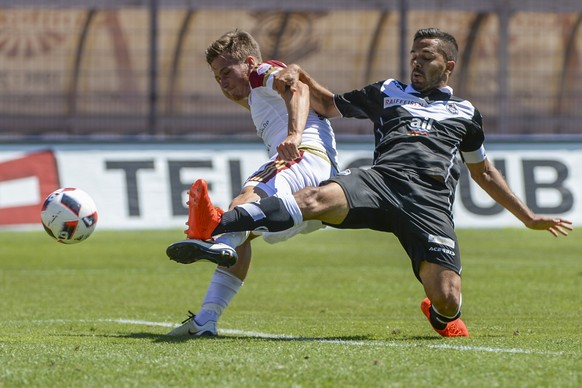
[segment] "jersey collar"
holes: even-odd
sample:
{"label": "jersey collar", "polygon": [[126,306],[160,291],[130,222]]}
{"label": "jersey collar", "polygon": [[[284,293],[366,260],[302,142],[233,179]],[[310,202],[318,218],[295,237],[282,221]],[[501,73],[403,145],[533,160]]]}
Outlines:
{"label": "jersey collar", "polygon": [[[421,95],[421,93],[416,90],[411,84],[408,84],[405,89],[405,93],[412,94]],[[446,85],[446,86],[439,88],[439,91],[446,94],[453,95],[453,90],[450,86]]]}

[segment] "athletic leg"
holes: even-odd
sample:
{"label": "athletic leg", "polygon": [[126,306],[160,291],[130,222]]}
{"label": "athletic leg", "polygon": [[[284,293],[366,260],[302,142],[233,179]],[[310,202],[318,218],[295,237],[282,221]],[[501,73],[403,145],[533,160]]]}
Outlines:
{"label": "athletic leg", "polygon": [[257,202],[242,204],[223,214],[219,223],[212,233],[214,235],[235,231],[265,229],[271,232],[283,231],[306,220],[319,220],[331,225],[336,225],[341,223],[347,215],[349,210],[347,200],[341,187],[335,181],[318,187],[307,187],[293,194],[279,197],[270,197],[262,199]]}
{"label": "athletic leg", "polygon": [[[203,301],[201,308],[195,315],[196,322],[200,325],[204,325],[210,321],[218,322],[222,313],[228,306],[243,285],[250,266],[252,252],[251,245],[251,239],[248,232],[234,232],[219,236],[215,241],[234,247],[237,253],[238,258],[235,264],[229,267],[218,266],[212,277]],[[250,187],[245,187],[237,197],[232,201],[230,208],[242,203],[259,200],[261,194],[265,195],[261,190]]]}
{"label": "athletic leg", "polygon": [[461,304],[461,278],[457,273],[438,264],[430,263],[425,261],[421,263],[419,274],[426,294],[431,301],[433,306],[441,313],[448,316],[454,316],[460,310]]}
{"label": "athletic leg", "polygon": [[[210,284],[201,309],[196,315],[196,321],[199,325],[203,325],[210,321],[218,322],[222,312],[232,300],[242,285],[250,265],[251,255],[250,238],[236,249],[239,256],[236,264],[228,268],[218,267]],[[296,193],[309,219],[314,219],[321,217],[322,221],[339,224],[345,217],[348,210],[347,201],[340,186],[334,183],[317,188],[308,188]],[[272,202],[279,205],[279,209],[274,211],[281,213],[286,209],[283,201],[275,197],[262,198],[259,202],[274,199],[279,200]],[[240,281],[240,285],[237,285],[236,279]],[[225,276],[230,278],[225,282]],[[271,209],[263,206],[262,209]]]}
{"label": "athletic leg", "polygon": [[[239,280],[241,286],[247,275],[251,260],[251,238],[248,231],[237,231],[218,235],[215,241],[235,247],[238,255],[238,261],[232,266],[227,268],[223,267],[218,267],[209,287],[201,309],[196,315],[196,320],[211,320],[218,321],[222,312],[229,304],[240,288],[233,287],[233,282],[214,282],[214,277],[224,278],[227,274]],[[246,185],[238,196],[231,202],[230,209],[241,207],[253,206],[254,203],[270,199],[268,195],[276,193],[286,193],[289,198],[294,201],[291,193],[298,184],[292,180],[297,173],[286,174],[291,170],[281,172],[269,180],[260,180],[261,173],[254,174],[253,185]],[[311,158],[312,162],[311,167],[311,172],[306,175],[313,176],[316,171],[323,179],[329,171],[325,164],[321,167],[320,160]],[[313,195],[309,195],[305,198],[314,205],[318,205],[321,199],[312,200]],[[236,241],[243,236],[248,237],[243,244],[239,245]],[[320,166],[316,167],[319,162]],[[278,205],[280,202],[275,201]]]}
{"label": "athletic leg", "polygon": [[437,264],[426,262],[422,262],[420,268],[419,275],[423,284],[427,298],[422,302],[421,307],[422,311],[426,315],[435,331],[441,335],[450,337],[455,336],[468,336],[468,332],[464,323],[460,318],[462,301],[461,288],[461,277],[456,272]]}
{"label": "athletic leg", "polygon": [[228,272],[223,270],[219,267],[214,273],[212,278],[202,305],[203,306],[197,314],[192,314],[179,326],[168,333],[171,336],[217,336],[217,322],[224,310],[239,290],[243,283],[242,281]]}
{"label": "athletic leg", "polygon": [[249,239],[237,247],[238,261],[231,267],[217,267],[212,277],[205,296],[203,300],[201,308],[195,315],[196,322],[200,325],[204,325],[210,321],[218,322],[223,312],[229,305],[243,285],[251,262],[251,243]]}
{"label": "athletic leg", "polygon": [[[216,324],[222,313],[241,287],[247,274],[251,258],[250,240],[248,240],[237,248],[238,260],[234,265],[228,268],[218,267],[214,274],[204,299],[202,307],[198,313],[194,315],[181,326],[169,333],[173,335],[217,335]],[[248,202],[255,201],[260,197],[267,195],[254,185],[254,188],[245,187],[242,193],[234,200],[231,206],[243,208],[250,205]],[[199,216],[200,220],[211,219],[216,219],[217,217],[205,217],[205,213],[209,208],[212,212],[215,209],[208,197],[206,185],[200,185],[201,197],[207,197],[202,201],[196,201],[204,206],[191,210],[191,214]],[[220,242],[236,246],[235,242],[240,237],[240,233],[229,233],[225,230],[219,234],[216,239]],[[307,196],[305,200],[313,206],[312,211],[319,211],[316,207],[324,203],[325,195],[321,199],[316,196]],[[297,206],[294,199],[287,188],[278,186],[274,191],[280,193],[287,193],[296,208]],[[345,211],[347,215],[347,203],[342,191],[338,186],[345,204]],[[251,230],[253,229],[241,229],[233,229],[232,232]],[[195,225],[196,221],[188,224]],[[300,215],[299,209],[295,212]]]}

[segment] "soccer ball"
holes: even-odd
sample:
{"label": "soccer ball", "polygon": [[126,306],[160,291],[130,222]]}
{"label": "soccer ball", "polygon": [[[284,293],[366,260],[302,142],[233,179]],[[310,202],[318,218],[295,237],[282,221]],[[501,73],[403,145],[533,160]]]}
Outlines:
{"label": "soccer ball", "polygon": [[77,188],[60,188],[49,195],[43,203],[41,211],[41,222],[46,232],[60,243],[71,244],[78,243],[88,238],[95,229],[98,218],[97,208],[92,198],[85,192]]}

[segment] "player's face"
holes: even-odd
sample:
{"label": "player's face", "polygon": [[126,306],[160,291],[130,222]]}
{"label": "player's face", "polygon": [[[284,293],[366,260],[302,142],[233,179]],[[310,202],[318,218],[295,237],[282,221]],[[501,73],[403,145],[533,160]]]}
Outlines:
{"label": "player's face", "polygon": [[218,83],[224,95],[228,98],[234,101],[238,101],[246,98],[250,95],[249,74],[251,67],[248,63],[242,63],[229,57],[218,56],[211,64],[211,68],[214,74],[215,79]]}
{"label": "player's face", "polygon": [[442,52],[438,50],[439,41],[436,39],[430,39],[426,38],[415,41],[410,52],[411,56],[410,60],[411,70],[411,84],[418,92],[426,92],[433,89],[445,86],[447,84],[450,73],[454,65],[454,61],[446,61]]}

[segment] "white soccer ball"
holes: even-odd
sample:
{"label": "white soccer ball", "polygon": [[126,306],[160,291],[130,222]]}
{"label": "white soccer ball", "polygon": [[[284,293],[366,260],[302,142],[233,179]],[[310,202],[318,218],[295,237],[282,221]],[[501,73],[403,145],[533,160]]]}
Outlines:
{"label": "white soccer ball", "polygon": [[49,195],[43,203],[41,213],[41,220],[44,228],[49,235],[61,243],[70,244],[78,243],[88,238],[94,231],[97,223],[98,217],[97,209],[94,200],[85,192],[77,188],[60,188]]}

